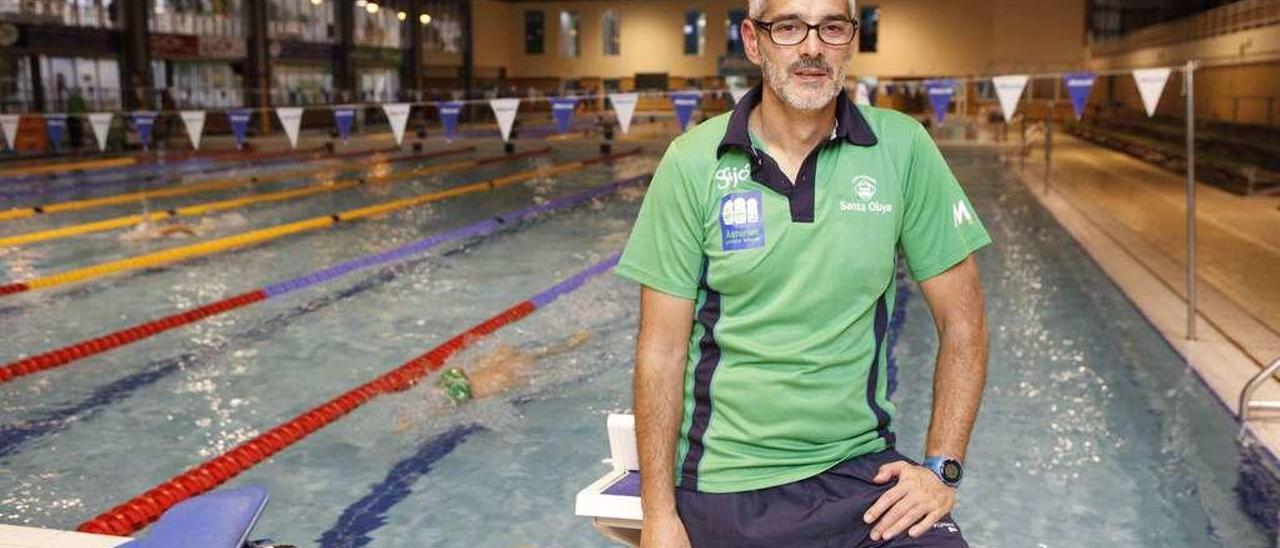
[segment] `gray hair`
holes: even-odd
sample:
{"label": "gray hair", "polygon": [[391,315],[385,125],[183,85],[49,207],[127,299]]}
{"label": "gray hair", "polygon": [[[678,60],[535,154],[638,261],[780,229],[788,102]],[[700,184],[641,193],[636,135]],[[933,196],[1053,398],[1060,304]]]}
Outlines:
{"label": "gray hair", "polygon": [[[765,9],[766,0],[748,0],[748,16],[751,18],[758,18],[762,16]],[[856,4],[856,0],[848,0],[850,16],[855,18],[857,17]]]}

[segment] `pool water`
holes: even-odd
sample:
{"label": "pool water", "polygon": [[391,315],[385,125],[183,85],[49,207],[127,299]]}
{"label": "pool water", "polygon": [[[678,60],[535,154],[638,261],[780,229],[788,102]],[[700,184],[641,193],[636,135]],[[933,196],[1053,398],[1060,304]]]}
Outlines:
{"label": "pool water", "polygon": [[[0,523],[69,528],[360,383],[418,356],[446,339],[621,249],[639,206],[640,193],[626,192],[567,211],[553,213],[485,239],[446,246],[394,265],[370,270],[213,318],[104,354],[0,385]],[[973,546],[1048,547],[1088,545],[1174,547],[1274,545],[1264,529],[1246,517],[1235,489],[1240,467],[1234,421],[1087,256],[987,150],[946,150],[996,244],[978,253],[987,296],[992,353],[984,402],[972,440],[955,517]],[[606,274],[458,355],[451,364],[469,368],[497,352],[562,350],[533,362],[534,378],[499,395],[452,407],[430,382],[377,399],[227,483],[265,485],[272,499],[254,534],[301,546],[604,546],[608,543],[572,511],[575,493],[608,470],[605,416],[629,409],[638,288]],[[186,263],[6,298],[0,304],[0,359],[8,361],[382,250],[519,207],[650,170],[661,148],[651,146],[644,156],[423,207]],[[899,450],[918,458],[927,426],[936,340],[929,312],[917,288],[907,282],[891,329]],[[243,210],[249,227],[269,225],[589,155],[591,146],[559,145],[556,155],[402,183],[376,196],[364,190]],[[56,271],[134,253],[108,233],[95,244],[77,239],[0,252],[0,273]]]}

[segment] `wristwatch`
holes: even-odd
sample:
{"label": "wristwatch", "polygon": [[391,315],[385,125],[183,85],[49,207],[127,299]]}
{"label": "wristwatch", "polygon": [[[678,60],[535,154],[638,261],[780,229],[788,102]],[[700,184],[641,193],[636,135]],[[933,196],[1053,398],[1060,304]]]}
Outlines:
{"label": "wristwatch", "polygon": [[941,456],[927,456],[922,464],[925,467],[929,469],[946,485],[952,487],[958,487],[963,475],[963,468],[962,464],[959,460]]}

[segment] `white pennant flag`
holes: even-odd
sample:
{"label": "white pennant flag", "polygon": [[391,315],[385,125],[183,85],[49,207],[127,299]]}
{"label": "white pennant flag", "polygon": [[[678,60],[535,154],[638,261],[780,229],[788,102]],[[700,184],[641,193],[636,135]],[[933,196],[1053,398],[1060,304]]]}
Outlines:
{"label": "white pennant flag", "polygon": [[108,112],[100,112],[96,113],[89,113],[88,118],[96,139],[100,152],[105,150],[113,114]]}
{"label": "white pennant flag", "polygon": [[870,105],[871,103],[867,85],[862,82],[857,82],[855,89],[855,98],[854,100],[855,104],[864,105]]}
{"label": "white pennant flag", "polygon": [[1153,116],[1157,105],[1171,72],[1170,68],[1139,69],[1134,69],[1133,76],[1138,87],[1144,106],[1149,117]]}
{"label": "white pennant flag", "polygon": [[621,130],[623,134],[627,134],[634,112],[638,97],[638,93],[613,93],[608,96],[610,101],[614,108],[617,119]]}
{"label": "white pennant flag", "polygon": [[4,134],[5,141],[10,150],[16,150],[16,145],[15,141],[18,128],[20,115],[16,114],[0,114],[0,132]]}
{"label": "white pennant flag", "polygon": [[[276,107],[276,114],[290,142],[292,148],[296,149],[303,109],[302,107]],[[403,134],[403,123],[402,121],[400,133]]]}
{"label": "white pennant flag", "polygon": [[411,105],[408,103],[388,103],[383,105],[383,109],[389,121],[397,146],[402,143],[407,121],[410,111]]}
{"label": "white pennant flag", "polygon": [[520,98],[503,98],[499,99],[491,99],[489,102],[496,118],[504,141],[508,140],[520,102]]}
{"label": "white pennant flag", "polygon": [[199,149],[206,117],[206,112],[202,110],[189,110],[179,112],[183,121],[189,138],[192,144],[194,149]]}
{"label": "white pennant flag", "polygon": [[1001,106],[1005,121],[1009,123],[1016,111],[1017,105],[1024,91],[1029,78],[1027,75],[1004,75],[992,77],[992,81]]}
{"label": "white pennant flag", "polygon": [[751,89],[749,88],[739,88],[735,87],[730,89],[730,93],[732,97],[735,104],[740,101],[743,96]]}

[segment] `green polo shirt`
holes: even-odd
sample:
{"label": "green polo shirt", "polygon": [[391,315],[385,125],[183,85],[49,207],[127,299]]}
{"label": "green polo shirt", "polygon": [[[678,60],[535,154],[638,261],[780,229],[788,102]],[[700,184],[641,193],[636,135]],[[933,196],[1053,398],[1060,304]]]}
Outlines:
{"label": "green polo shirt", "polygon": [[654,175],[616,273],[661,292],[695,301],[695,319],[688,344],[681,431],[677,449],[676,484],[704,492],[736,492],[776,486],[814,476],[847,459],[893,447],[893,403],[887,398],[886,335],[894,304],[896,258],[900,251],[914,279],[923,280],[943,272],[991,240],[931,137],[916,120],[895,111],[853,104],[843,92],[837,99],[837,129],[805,159],[794,185],[748,132],[746,119],[762,94],[759,86],[742,98],[735,110],[704,122],[671,142]]}

